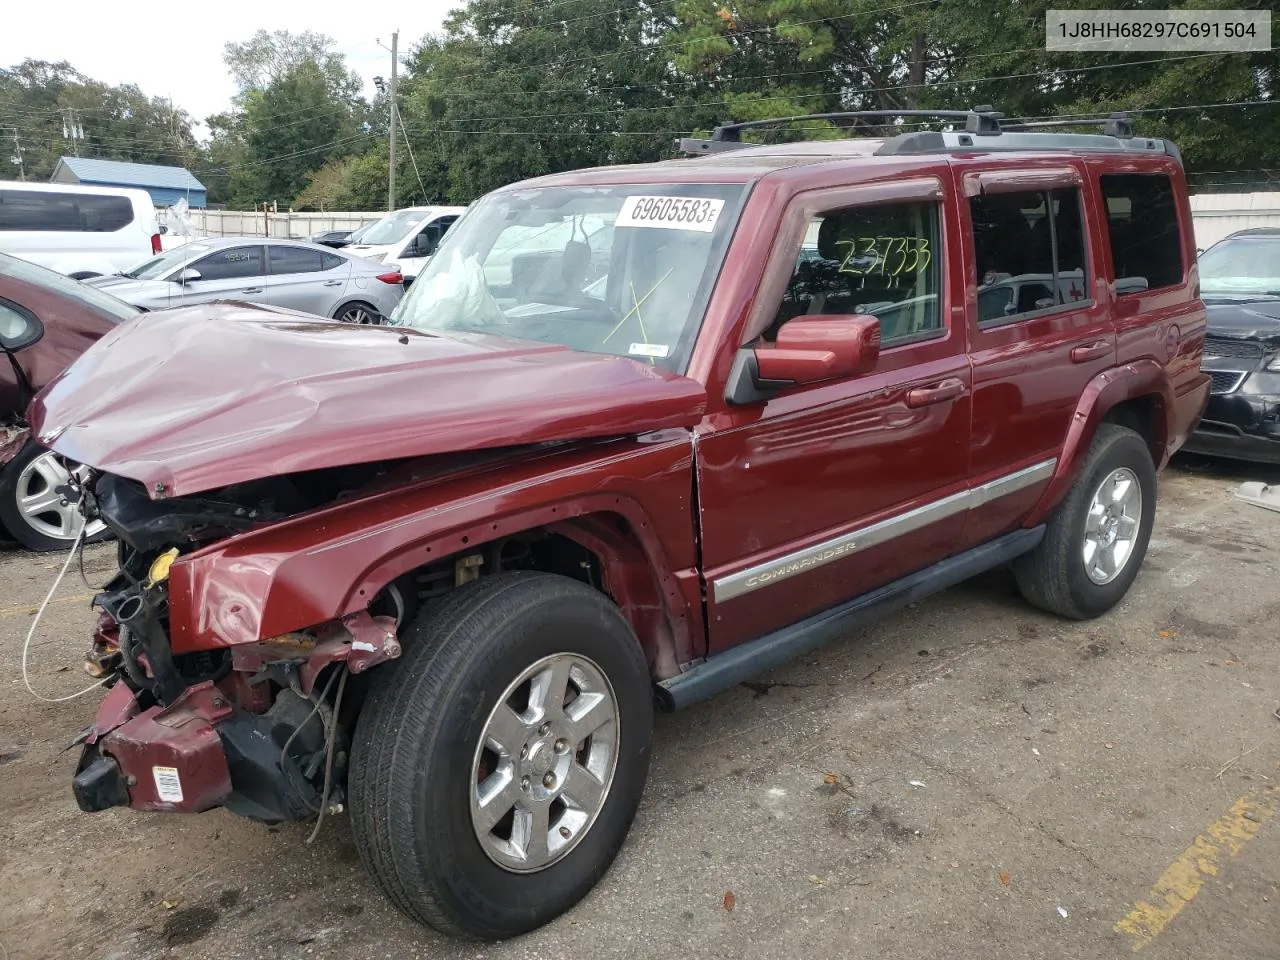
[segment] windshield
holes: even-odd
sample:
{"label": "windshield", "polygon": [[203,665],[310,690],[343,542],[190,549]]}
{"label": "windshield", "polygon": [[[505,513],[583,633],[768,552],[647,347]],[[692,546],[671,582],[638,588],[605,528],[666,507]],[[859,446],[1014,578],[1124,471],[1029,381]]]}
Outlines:
{"label": "windshield", "polygon": [[17,258],[0,255],[0,273],[32,285],[54,292],[111,321],[118,322],[130,319],[140,313],[140,309],[92,287],[53,271]]}
{"label": "windshield", "polygon": [[160,279],[173,270],[202,255],[211,252],[213,248],[207,244],[195,243],[188,243],[170,250],[146,261],[122,275],[130,278],[144,280]]}
{"label": "windshield", "polygon": [[663,184],[638,186],[568,187],[501,191],[481,200],[446,234],[439,252],[425,267],[393,314],[392,323],[434,332],[462,331],[559,344],[581,351],[635,357],[677,372],[683,371],[745,196],[745,186],[714,184]]}
{"label": "windshield", "polygon": [[411,230],[426,220],[429,214],[419,210],[401,210],[387,216],[366,228],[359,241],[361,244],[382,245],[397,243],[409,234]]}
{"label": "windshield", "polygon": [[1280,237],[1259,237],[1230,238],[1214,245],[1202,255],[1198,262],[1203,297],[1219,296],[1233,298],[1280,297]]}

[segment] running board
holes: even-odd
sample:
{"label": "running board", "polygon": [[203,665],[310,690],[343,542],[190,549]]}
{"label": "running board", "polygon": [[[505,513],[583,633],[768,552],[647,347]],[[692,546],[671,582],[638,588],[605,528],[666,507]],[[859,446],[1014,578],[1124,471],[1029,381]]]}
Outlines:
{"label": "running board", "polygon": [[655,687],[658,706],[667,713],[684,708],[814,650],[892,612],[1005,563],[1033,549],[1042,539],[1046,530],[1043,526],[1015,531],[861,595],[797,623],[736,646],[702,662],[675,677],[659,682]]}

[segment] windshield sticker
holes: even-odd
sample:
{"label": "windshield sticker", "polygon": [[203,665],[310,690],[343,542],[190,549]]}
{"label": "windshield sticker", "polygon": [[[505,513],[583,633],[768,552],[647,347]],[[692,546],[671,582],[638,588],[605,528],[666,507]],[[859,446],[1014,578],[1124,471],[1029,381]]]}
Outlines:
{"label": "windshield sticker", "polygon": [[670,347],[665,344],[635,343],[631,343],[628,351],[630,355],[647,357],[652,358],[665,358],[669,355]]}
{"label": "windshield sticker", "polygon": [[684,230],[711,233],[726,202],[722,199],[650,196],[634,196],[625,198],[615,222],[616,227],[640,227]]}

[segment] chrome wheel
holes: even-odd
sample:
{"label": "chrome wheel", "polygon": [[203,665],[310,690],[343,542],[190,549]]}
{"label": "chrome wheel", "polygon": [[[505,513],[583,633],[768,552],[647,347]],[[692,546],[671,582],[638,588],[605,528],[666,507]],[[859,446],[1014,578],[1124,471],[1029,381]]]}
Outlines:
{"label": "chrome wheel", "polygon": [[611,684],[597,665],[585,657],[567,653],[548,656],[531,665],[505,690],[487,719],[473,761],[470,804],[473,828],[483,850],[493,862],[512,872],[532,872],[546,868],[569,853],[589,831],[605,803],[614,776],[618,751],[618,708]]}
{"label": "chrome wheel", "polygon": [[1122,466],[1108,474],[1094,492],[1086,518],[1082,557],[1086,572],[1092,582],[1101,585],[1109,583],[1119,575],[1131,557],[1140,532],[1142,511],[1142,494],[1140,482],[1134,472]]}
{"label": "chrome wheel", "polygon": [[352,305],[343,310],[337,317],[339,322],[365,325],[372,324],[376,321],[373,313],[362,305]]}

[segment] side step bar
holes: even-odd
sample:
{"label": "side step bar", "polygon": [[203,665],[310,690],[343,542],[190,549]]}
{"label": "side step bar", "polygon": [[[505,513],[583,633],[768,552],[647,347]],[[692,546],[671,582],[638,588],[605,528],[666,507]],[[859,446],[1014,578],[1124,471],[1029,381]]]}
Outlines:
{"label": "side step bar", "polygon": [[1007,562],[1033,549],[1044,538],[1044,525],[1033,528],[1015,531],[859,596],[799,622],[734,647],[708,659],[681,674],[658,683],[655,689],[659,708],[669,712],[682,709],[816,649],[890,613]]}

